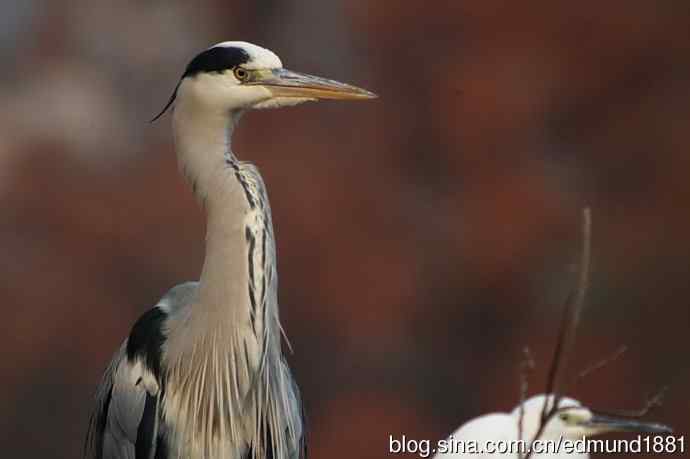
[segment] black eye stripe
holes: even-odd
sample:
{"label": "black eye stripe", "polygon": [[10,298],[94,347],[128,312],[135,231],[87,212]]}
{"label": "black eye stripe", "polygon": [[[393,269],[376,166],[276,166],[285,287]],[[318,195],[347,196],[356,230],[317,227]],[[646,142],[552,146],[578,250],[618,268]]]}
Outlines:
{"label": "black eye stripe", "polygon": [[195,57],[188,65],[182,77],[182,78],[195,76],[200,73],[205,73],[222,72],[247,63],[250,58],[249,54],[243,49],[235,47],[222,47],[214,47],[204,51]]}
{"label": "black eye stripe", "polygon": [[168,102],[161,112],[150,121],[155,121],[163,115],[173,104],[176,98],[178,89],[182,79],[186,77],[192,77],[200,73],[220,73],[247,63],[250,59],[249,55],[244,49],[235,47],[225,47],[217,46],[206,50],[197,55],[188,65],[173,93]]}

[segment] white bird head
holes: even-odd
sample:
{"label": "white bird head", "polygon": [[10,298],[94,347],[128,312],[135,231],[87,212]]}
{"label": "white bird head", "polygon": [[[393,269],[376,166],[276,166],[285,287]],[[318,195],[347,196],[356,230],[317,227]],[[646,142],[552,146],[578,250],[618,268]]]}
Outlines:
{"label": "white bird head", "polygon": [[[631,432],[657,434],[669,433],[673,430],[664,425],[653,423],[647,423],[628,418],[618,418],[597,414],[574,399],[565,397],[559,400],[557,412],[547,423],[541,436],[542,439],[556,439],[560,437],[576,440],[586,436],[590,436],[612,432]],[[545,402],[549,410],[553,405],[554,399],[553,395],[539,394],[523,402],[523,438],[528,439],[534,438],[539,428]],[[510,413],[518,420],[520,415],[520,404]]]}
{"label": "white bird head", "polygon": [[272,51],[250,43],[237,41],[229,41],[216,44],[200,53],[188,64],[174,92],[165,108],[154,119],[158,118],[177,100],[182,100],[204,110],[231,112],[255,108],[274,108],[323,99],[367,99],[377,97],[373,93],[357,87],[335,81],[284,69],[281,60]]}

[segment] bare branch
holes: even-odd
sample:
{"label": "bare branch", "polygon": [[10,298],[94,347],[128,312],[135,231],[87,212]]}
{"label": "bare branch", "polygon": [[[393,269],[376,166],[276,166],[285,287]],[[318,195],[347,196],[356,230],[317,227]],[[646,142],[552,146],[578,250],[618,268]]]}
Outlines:
{"label": "bare branch", "polygon": [[[557,412],[562,396],[560,388],[561,370],[567,366],[579,323],[584,302],[589,285],[591,258],[591,211],[589,207],[585,207],[582,212],[582,245],[578,269],[579,273],[577,283],[574,290],[570,292],[564,304],[564,309],[557,342],[548,375],[546,392],[547,396],[544,403],[539,427],[533,439],[532,443],[541,437],[548,422]],[[530,459],[532,451],[530,449],[524,459]],[[554,396],[550,407],[549,405],[549,395]]]}
{"label": "bare branch", "polygon": [[[542,413],[542,418],[538,429],[531,442],[530,443],[530,447],[537,440],[541,438],[546,426],[551,419],[558,413],[558,403],[560,402],[560,398],[556,397],[556,394],[554,394],[552,406],[546,411],[546,414]],[[532,452],[531,447],[523,459],[530,459]],[[549,398],[547,394],[544,405],[546,409],[548,402]]]}
{"label": "bare branch", "polygon": [[[571,314],[570,313],[573,304],[574,292],[570,291],[565,301],[563,313],[559,330],[558,338],[549,370],[545,394],[555,394],[557,391],[557,380],[560,364],[563,360],[563,356],[564,348],[566,343]],[[543,423],[547,416],[548,407],[546,399],[542,409],[541,419]]]}
{"label": "bare branch", "polygon": [[580,372],[574,382],[575,385],[588,376],[592,373],[597,371],[614,362],[619,359],[622,355],[626,353],[628,349],[624,344],[623,346],[619,347],[616,351],[607,357],[591,365]]}
{"label": "bare branch", "polygon": [[[581,245],[581,251],[578,269],[578,279],[574,290],[569,293],[564,305],[564,309],[557,342],[547,380],[546,394],[555,394],[554,406],[557,407],[561,397],[560,382],[563,368],[567,368],[569,358],[575,338],[589,284],[591,257],[591,211],[589,207],[585,207],[582,212]],[[542,423],[547,419],[547,406],[545,402],[542,412]]]}
{"label": "bare branch", "polygon": [[[579,325],[581,314],[588,289],[590,281],[591,257],[591,209],[586,206],[583,210],[582,243],[582,248],[579,272],[579,276],[572,314],[573,312],[572,321],[570,325],[570,342],[565,344],[570,344],[574,341],[577,329]],[[571,348],[566,348],[567,352]]]}
{"label": "bare branch", "polygon": [[646,400],[643,407],[641,409],[633,411],[611,411],[607,412],[596,410],[597,415],[598,414],[613,416],[625,418],[640,418],[645,416],[654,409],[663,405],[663,400],[669,386],[664,386]]}
{"label": "bare branch", "polygon": [[534,370],[535,366],[534,360],[528,347],[526,346],[523,350],[523,359],[520,366],[520,405],[518,423],[518,440],[523,440],[524,403],[527,397],[528,391],[528,378],[530,373]]}

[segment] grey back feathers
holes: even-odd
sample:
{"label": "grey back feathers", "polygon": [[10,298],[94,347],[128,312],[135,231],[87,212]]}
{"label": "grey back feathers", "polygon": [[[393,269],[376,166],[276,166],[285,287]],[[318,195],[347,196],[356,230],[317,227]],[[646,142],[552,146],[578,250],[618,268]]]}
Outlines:
{"label": "grey back feathers", "polygon": [[[243,395],[235,391],[241,384],[234,379],[234,372],[251,372],[251,367],[244,352],[234,352],[230,359],[238,359],[220,372],[209,372],[210,366],[220,368],[222,358],[210,361],[200,355],[188,362],[187,372],[173,376],[164,350],[168,339],[166,325],[171,316],[184,317],[197,296],[198,283],[190,282],[176,287],[166,294],[157,305],[142,316],[107,368],[96,396],[96,407],[90,421],[84,457],[92,459],[162,459],[188,457],[181,443],[199,440],[210,443],[218,435],[225,434],[229,440],[221,449],[230,457],[263,458],[299,458],[305,450],[301,400],[297,387],[280,352],[270,351],[264,355],[265,360],[251,379],[251,387]],[[174,385],[175,395],[166,392],[169,384]],[[194,388],[185,396],[184,385]],[[236,420],[232,427],[228,417]],[[199,383],[207,378],[208,384]]]}
{"label": "grey back feathers", "polygon": [[96,407],[91,417],[87,434],[84,456],[88,458],[100,459],[115,458],[150,459],[166,457],[160,455],[165,447],[156,456],[156,447],[159,441],[160,413],[160,401],[163,395],[163,377],[162,347],[165,340],[164,323],[173,304],[172,300],[181,289],[188,290],[195,288],[195,283],[187,283],[173,289],[153,308],[144,313],[134,325],[129,335],[114,356],[106,370],[96,395]]}

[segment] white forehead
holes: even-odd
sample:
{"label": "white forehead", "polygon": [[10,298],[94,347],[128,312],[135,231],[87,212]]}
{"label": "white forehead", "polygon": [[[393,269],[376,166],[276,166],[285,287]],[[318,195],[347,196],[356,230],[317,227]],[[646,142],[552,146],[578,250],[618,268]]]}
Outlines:
{"label": "white forehead", "polygon": [[[550,409],[553,404],[554,398],[552,395],[547,397],[545,394],[540,394],[532,397],[523,403],[524,411],[526,414],[537,413],[541,413],[545,402],[548,397],[547,409]],[[581,403],[573,398],[564,397],[559,400],[559,408],[569,408],[582,407]],[[520,409],[520,404],[513,411],[513,415],[519,415]]]}
{"label": "white forehead", "polygon": [[225,41],[212,46],[211,48],[218,47],[231,47],[240,48],[247,52],[249,56],[249,61],[242,66],[248,69],[269,69],[282,68],[282,63],[279,57],[271,51],[267,49],[251,43],[240,41]]}

